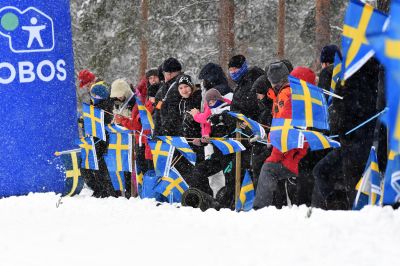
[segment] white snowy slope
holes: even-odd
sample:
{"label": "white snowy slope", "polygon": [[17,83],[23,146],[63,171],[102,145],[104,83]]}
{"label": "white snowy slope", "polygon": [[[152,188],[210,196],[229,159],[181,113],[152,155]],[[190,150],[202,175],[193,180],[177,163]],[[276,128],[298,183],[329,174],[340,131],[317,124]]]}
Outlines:
{"label": "white snowy slope", "polygon": [[271,208],[245,213],[237,213],[226,210],[218,212],[212,209],[204,213],[192,208],[178,208],[169,205],[155,206],[155,202],[148,200],[130,199],[98,199],[85,195],[62,199],[62,204],[56,207],[59,197],[53,193],[46,194],[34,194],[23,197],[13,197],[0,200],[0,265],[4,266],[103,265],[205,265],[209,266],[226,265],[291,265],[332,265],[336,266],[353,265],[398,265],[400,258],[400,211],[394,211],[390,208],[368,208],[358,212],[340,212],[313,210],[311,217],[306,219],[308,209],[302,206],[278,210]]}

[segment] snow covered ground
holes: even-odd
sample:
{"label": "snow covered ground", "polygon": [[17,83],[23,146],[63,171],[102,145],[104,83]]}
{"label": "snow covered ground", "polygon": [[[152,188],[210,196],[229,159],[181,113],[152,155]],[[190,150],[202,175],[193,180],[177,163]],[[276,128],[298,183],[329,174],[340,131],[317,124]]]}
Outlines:
{"label": "snow covered ground", "polygon": [[257,212],[237,213],[225,210],[219,212],[212,210],[205,212],[190,208],[179,208],[169,205],[156,206],[155,202],[147,200],[117,198],[99,199],[90,197],[87,193],[73,198],[64,198],[58,208],[59,196],[50,193],[0,199],[0,266],[93,265],[205,265],[209,266],[226,265],[293,265],[332,265],[336,266],[351,265],[399,265],[400,256],[400,211],[394,211],[390,208],[368,208],[358,212],[338,212],[313,210],[311,217],[307,218],[307,208],[303,206],[277,210],[273,208],[264,209]]}

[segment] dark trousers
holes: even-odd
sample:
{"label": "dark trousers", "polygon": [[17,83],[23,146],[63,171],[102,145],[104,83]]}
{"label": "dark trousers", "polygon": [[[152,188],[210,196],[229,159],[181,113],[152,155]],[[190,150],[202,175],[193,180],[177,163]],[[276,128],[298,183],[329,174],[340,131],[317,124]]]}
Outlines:
{"label": "dark trousers", "polygon": [[268,148],[267,146],[262,144],[257,143],[252,147],[251,156],[251,166],[254,189],[256,190],[261,169],[267,157],[271,154],[272,148]]}
{"label": "dark trousers", "polygon": [[99,170],[81,169],[81,173],[86,183],[93,191],[93,196],[101,198],[113,196],[114,197],[118,195],[114,190],[109,176],[107,167],[104,159],[101,156],[98,160]]}
{"label": "dark trousers", "polygon": [[290,171],[281,164],[277,163],[265,162],[262,167],[258,182],[254,204],[254,209],[259,209],[265,207],[274,205],[278,208],[280,208],[284,205],[288,204],[286,199],[287,195],[291,200],[295,198],[296,190],[296,186],[295,182],[296,175]]}
{"label": "dark trousers", "polygon": [[235,182],[234,177],[232,173],[232,155],[224,155],[216,148],[214,148],[214,154],[212,154],[211,158],[207,160],[204,160],[196,164],[196,165],[191,172],[185,179],[189,186],[200,190],[212,196],[213,196],[213,192],[210,186],[208,177],[213,175],[221,171],[224,171],[226,186],[231,194],[234,190]]}
{"label": "dark trousers", "polygon": [[313,170],[313,174],[315,181],[313,192],[312,205],[314,207],[326,209],[329,204],[330,197],[335,190],[344,190],[344,180],[342,168],[342,155],[340,149],[335,149],[330,152],[322,159],[316,164]]}

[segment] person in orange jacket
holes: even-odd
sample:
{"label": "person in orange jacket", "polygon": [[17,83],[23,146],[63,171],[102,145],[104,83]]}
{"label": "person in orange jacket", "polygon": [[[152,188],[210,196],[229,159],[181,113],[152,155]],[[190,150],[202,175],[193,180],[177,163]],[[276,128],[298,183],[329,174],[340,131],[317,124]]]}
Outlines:
{"label": "person in orange jacket", "polygon": [[[254,205],[254,209],[259,209],[268,206],[274,205],[279,208],[290,203],[289,201],[293,200],[295,196],[296,186],[296,179],[299,172],[298,168],[299,162],[307,153],[308,144],[305,143],[304,147],[290,150],[284,153],[280,152],[277,148],[273,147],[271,155],[265,161],[260,172]],[[267,75],[272,87],[268,92],[268,96],[273,100],[273,105],[272,112],[273,118],[292,119],[291,95],[291,91],[288,79],[289,71],[285,64],[281,61],[269,64]]]}

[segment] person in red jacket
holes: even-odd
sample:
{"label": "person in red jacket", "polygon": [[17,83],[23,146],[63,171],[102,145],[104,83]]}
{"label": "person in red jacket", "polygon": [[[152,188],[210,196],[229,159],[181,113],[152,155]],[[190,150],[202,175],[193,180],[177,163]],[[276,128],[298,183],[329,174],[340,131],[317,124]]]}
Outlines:
{"label": "person in red jacket", "polygon": [[[306,142],[303,148],[293,149],[284,153],[280,152],[277,148],[273,147],[271,155],[267,158],[262,167],[258,181],[254,205],[254,209],[259,209],[268,206],[274,205],[279,208],[291,202],[295,198],[296,184],[296,178],[299,172],[298,168],[299,162],[307,153],[308,146]],[[288,79],[289,72],[286,66],[283,62],[279,61],[269,65],[267,76],[272,86],[267,95],[273,100],[273,105],[272,112],[273,118],[292,119],[291,95],[291,91]]]}

